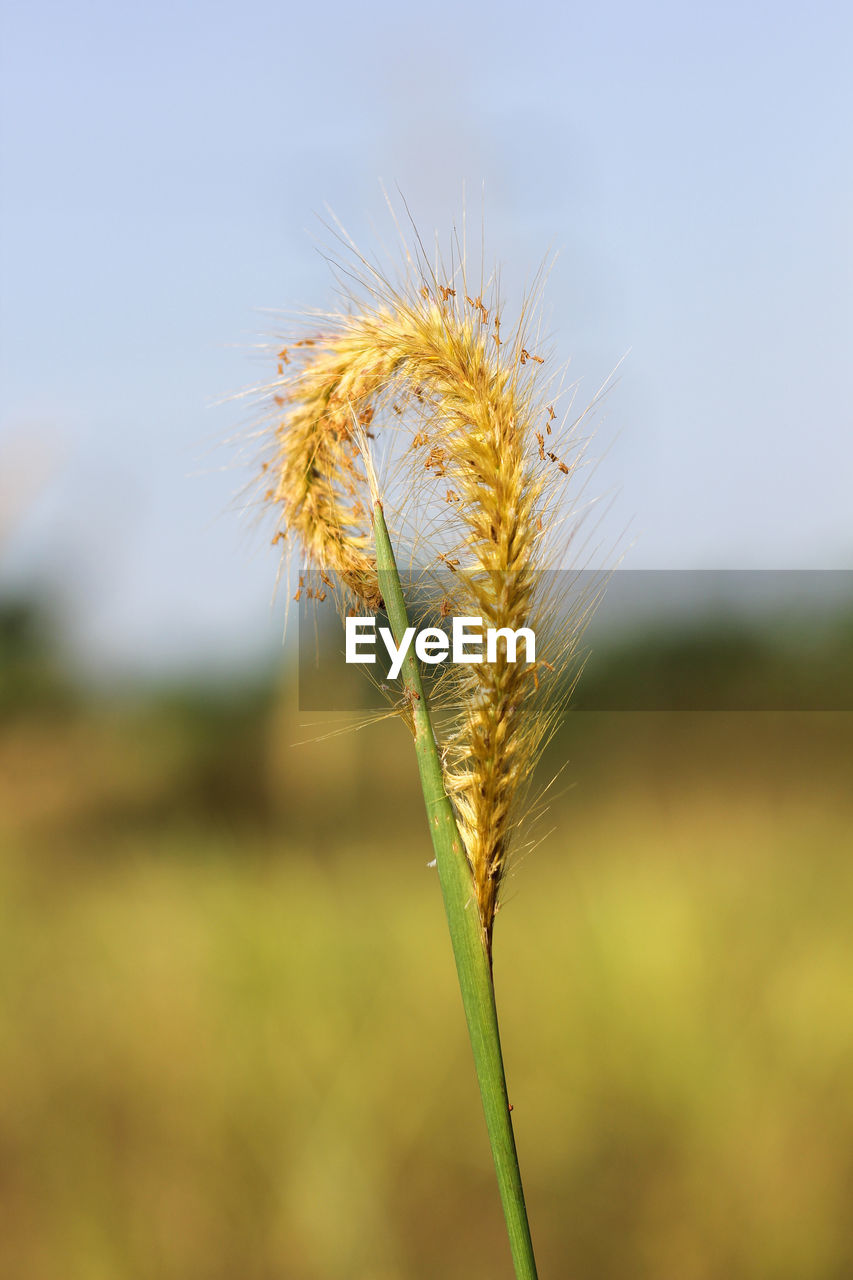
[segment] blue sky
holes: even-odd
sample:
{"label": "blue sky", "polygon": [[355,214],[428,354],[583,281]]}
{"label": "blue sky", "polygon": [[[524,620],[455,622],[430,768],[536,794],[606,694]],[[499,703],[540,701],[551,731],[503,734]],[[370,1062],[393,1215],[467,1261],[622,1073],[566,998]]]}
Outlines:
{"label": "blue sky", "polygon": [[277,558],[236,497],[248,476],[224,440],[246,425],[241,408],[221,398],[271,373],[254,348],[278,328],[273,314],[333,303],[333,280],[317,244],[327,203],[367,251],[392,238],[379,181],[402,190],[423,233],[447,236],[465,198],[477,218],[484,198],[487,259],[501,261],[509,311],[543,256],[558,251],[545,298],[550,343],[589,397],[625,353],[619,381],[600,410],[590,494],[602,496],[601,546],[620,546],[630,567],[847,568],[853,552],[850,356],[853,333],[853,183],[851,179],[853,20],[847,5],[732,5],[348,5],[24,4],[7,0],[2,37],[0,151],[0,516],[7,526],[0,582],[34,583],[60,593],[88,662],[124,668],[222,659],[270,650],[281,634],[281,607],[270,608]]}

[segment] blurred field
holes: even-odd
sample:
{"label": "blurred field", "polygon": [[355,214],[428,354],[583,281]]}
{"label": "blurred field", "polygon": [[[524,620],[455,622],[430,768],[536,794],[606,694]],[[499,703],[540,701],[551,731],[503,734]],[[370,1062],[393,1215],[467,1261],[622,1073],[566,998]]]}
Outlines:
{"label": "blurred field", "polygon": [[[301,727],[288,684],[91,699],[42,674],[26,683],[20,661],[6,687],[29,692],[6,700],[0,743],[0,1271],[13,1280],[454,1280],[512,1274],[434,871],[404,726],[391,722],[294,748],[322,729]],[[551,765],[568,762],[540,831],[542,843],[517,863],[496,931],[496,973],[511,1094],[541,1277],[647,1277],[663,1280],[845,1280],[853,1274],[853,908],[852,714],[577,713],[553,747]]]}

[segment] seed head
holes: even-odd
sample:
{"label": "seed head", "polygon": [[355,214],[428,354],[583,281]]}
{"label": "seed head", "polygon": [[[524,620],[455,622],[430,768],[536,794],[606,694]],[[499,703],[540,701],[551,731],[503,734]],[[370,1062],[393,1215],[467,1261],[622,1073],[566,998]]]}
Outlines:
{"label": "seed head", "polygon": [[[377,611],[382,605],[369,531],[366,475],[352,416],[370,436],[407,420],[415,430],[402,462],[412,492],[427,491],[441,507],[444,550],[430,546],[430,523],[415,532],[420,546],[453,573],[452,609],[482,618],[484,627],[517,629],[541,624],[540,572],[556,477],[567,478],[572,466],[545,449],[541,426],[556,416],[537,389],[542,356],[534,352],[523,321],[512,335],[503,330],[497,298],[472,297],[462,271],[461,289],[425,274],[396,288],[375,277],[365,298],[350,314],[334,318],[322,334],[279,351],[280,379],[272,389],[279,415],[273,453],[264,476],[265,492],[278,514],[280,535],[298,540],[308,564],[337,573],[351,595]],[[501,648],[495,661],[451,669],[442,692],[449,711],[443,725],[445,785],[454,805],[489,951],[500,889],[526,783],[549,730],[548,671],[508,658]],[[435,614],[442,619],[449,614],[448,594],[436,587]]]}

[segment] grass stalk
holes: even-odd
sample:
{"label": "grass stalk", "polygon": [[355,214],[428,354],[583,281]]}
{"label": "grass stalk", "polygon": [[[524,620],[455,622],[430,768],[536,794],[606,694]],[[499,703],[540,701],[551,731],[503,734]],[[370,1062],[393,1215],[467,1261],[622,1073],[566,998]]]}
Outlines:
{"label": "grass stalk", "polygon": [[[428,705],[413,649],[409,649],[401,670],[405,693],[412,706],[413,731],[421,784],[448,923],[459,982],[517,1280],[536,1280],[537,1274],[513,1130],[501,1048],[491,963],[469,866],[445,785]],[[407,609],[381,502],[374,496],[372,509],[378,583],[397,645],[409,625]]]}

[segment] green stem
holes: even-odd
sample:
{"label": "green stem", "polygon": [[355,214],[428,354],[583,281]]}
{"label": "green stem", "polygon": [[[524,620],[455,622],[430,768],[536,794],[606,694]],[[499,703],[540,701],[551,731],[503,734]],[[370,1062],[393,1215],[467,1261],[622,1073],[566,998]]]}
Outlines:
{"label": "green stem", "polygon": [[[440,760],[416,658],[411,647],[403,661],[402,674],[406,695],[412,703],[414,737],[423,794],[445,906],[461,992],[517,1280],[536,1280],[537,1274],[514,1137],[503,1064],[491,966],[486,947],[469,865],[464,853],[453,810],[445,790]],[[374,502],[373,517],[379,585],[397,645],[409,624],[405,601],[381,503]]]}

